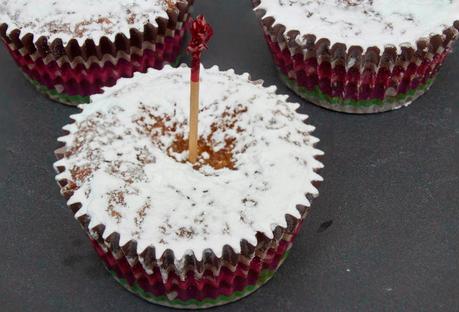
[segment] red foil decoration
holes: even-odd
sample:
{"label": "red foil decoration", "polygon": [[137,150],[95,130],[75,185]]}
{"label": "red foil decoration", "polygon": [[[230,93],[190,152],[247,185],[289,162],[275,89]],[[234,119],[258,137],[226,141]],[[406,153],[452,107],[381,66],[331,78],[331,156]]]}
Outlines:
{"label": "red foil decoration", "polygon": [[200,59],[202,51],[208,48],[207,44],[213,34],[213,30],[211,26],[207,23],[204,17],[200,15],[192,22],[190,30],[192,38],[187,48],[187,52],[191,54],[192,58],[191,69],[191,80],[194,82],[199,82]]}

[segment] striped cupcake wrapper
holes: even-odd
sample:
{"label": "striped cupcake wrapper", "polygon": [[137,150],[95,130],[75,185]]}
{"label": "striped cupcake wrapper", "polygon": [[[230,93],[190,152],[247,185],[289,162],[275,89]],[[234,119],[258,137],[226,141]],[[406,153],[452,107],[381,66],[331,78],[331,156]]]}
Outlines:
{"label": "striped cupcake wrapper", "polygon": [[170,307],[192,309],[206,308],[236,301],[250,294],[269,281],[287,257],[293,241],[302,224],[299,222],[293,233],[259,255],[249,258],[242,258],[233,266],[222,259],[218,260],[219,264],[215,266],[220,268],[201,272],[197,270],[189,270],[182,276],[177,275],[176,270],[163,270],[155,269],[149,273],[140,263],[130,263],[124,254],[115,254],[103,244],[91,238],[93,246],[109,272],[121,285],[133,293],[150,302]]}
{"label": "striped cupcake wrapper", "polygon": [[268,269],[261,271],[256,283],[252,285],[248,285],[241,290],[236,290],[230,295],[220,295],[214,298],[207,298],[202,300],[192,299],[185,300],[177,299],[171,299],[167,296],[156,296],[144,290],[140,285],[135,282],[131,285],[126,279],[119,277],[116,272],[112,271],[106,267],[114,279],[125,288],[129,291],[145,300],[155,304],[161,305],[174,308],[185,309],[203,309],[218,306],[237,301],[253,293],[270,280],[274,275],[277,270],[282,264],[288,256],[288,250],[279,263],[278,267],[274,270],[270,270]]}
{"label": "striped cupcake wrapper", "polygon": [[424,84],[415,89],[411,89],[404,94],[400,93],[397,96],[387,97],[384,100],[380,99],[356,100],[350,99],[346,99],[339,97],[334,97],[322,92],[318,86],[309,91],[305,86],[301,86],[293,79],[289,78],[279,70],[279,75],[281,79],[291,90],[304,99],[310,102],[315,103],[320,106],[334,111],[358,114],[376,113],[399,109],[410,104],[430,89],[434,81],[434,77],[430,79]]}
{"label": "striped cupcake wrapper", "polygon": [[[29,75],[26,70],[23,70],[24,75],[27,80],[35,87],[35,89],[50,99],[56,102],[67,105],[72,106],[77,106],[81,104],[90,103],[90,95],[70,95],[64,92],[66,91],[60,92],[54,88],[42,83],[43,82],[31,78],[32,75]],[[177,67],[181,62],[182,56],[180,54],[170,66]]]}
{"label": "striped cupcake wrapper", "polygon": [[256,14],[259,19],[267,43],[282,79],[290,88],[300,96],[317,105],[333,110],[350,113],[375,113],[396,109],[408,105],[429,89],[445,59],[451,51],[459,33],[459,20],[444,30],[441,34],[431,35],[427,38],[420,38],[417,42],[417,46],[403,45],[399,47],[388,45],[382,50],[372,47],[365,49],[359,46],[347,46],[343,43],[332,43],[328,38],[318,38],[312,33],[300,36],[300,31],[289,29],[275,21],[275,16],[269,16],[263,8],[263,0],[252,0]]}
{"label": "striped cupcake wrapper", "polygon": [[0,24],[0,38],[15,61],[22,70],[34,84],[41,91],[54,100],[69,105],[75,105],[88,102],[91,95],[102,93],[104,87],[109,87],[114,85],[118,79],[131,77],[136,72],[145,72],[150,68],[160,69],[166,64],[174,63],[178,57],[190,16],[189,12],[194,0],[186,0],[177,3],[177,10],[168,11],[168,18],[157,18],[157,27],[149,23],[144,25],[144,29],[131,29],[129,34],[117,34],[112,41],[106,37],[102,37],[98,43],[87,39],[83,45],[79,45],[75,39],[70,40],[65,47],[59,38],[49,43],[45,37],[34,38],[34,34],[22,34],[19,29],[9,29],[8,24]]}

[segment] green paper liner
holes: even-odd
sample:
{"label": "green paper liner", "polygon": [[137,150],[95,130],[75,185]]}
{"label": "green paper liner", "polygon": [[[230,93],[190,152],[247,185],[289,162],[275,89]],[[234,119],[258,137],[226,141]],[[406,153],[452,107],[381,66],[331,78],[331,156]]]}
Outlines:
{"label": "green paper liner", "polygon": [[236,291],[230,296],[221,295],[216,298],[205,299],[200,301],[195,299],[185,300],[175,299],[171,300],[165,296],[155,296],[150,293],[144,291],[142,287],[135,283],[131,285],[124,279],[117,276],[117,274],[106,267],[114,279],[125,288],[129,291],[149,302],[156,304],[173,308],[186,309],[204,309],[219,306],[240,300],[256,291],[273,277],[278,268],[283,264],[288,255],[289,251],[287,251],[279,263],[278,267],[274,270],[270,270],[266,269],[261,272],[256,284],[247,286],[241,291]]}
{"label": "green paper liner", "polygon": [[322,92],[319,87],[315,87],[313,90],[309,90],[305,87],[301,86],[293,79],[289,79],[286,75],[279,71],[279,75],[281,79],[291,90],[304,99],[308,101],[328,109],[335,111],[347,113],[360,114],[378,113],[398,109],[409,105],[431,88],[434,82],[435,78],[430,79],[426,84],[420,86],[416,89],[410,90],[406,93],[384,99],[359,100],[345,99],[338,97],[332,97]]}
{"label": "green paper liner", "polygon": [[50,99],[59,103],[71,106],[77,106],[81,104],[90,103],[90,96],[79,96],[77,95],[73,96],[62,93],[60,93],[55,89],[50,89],[47,87],[32,79],[28,75],[24,75],[29,82],[34,86],[36,90],[44,95]]}

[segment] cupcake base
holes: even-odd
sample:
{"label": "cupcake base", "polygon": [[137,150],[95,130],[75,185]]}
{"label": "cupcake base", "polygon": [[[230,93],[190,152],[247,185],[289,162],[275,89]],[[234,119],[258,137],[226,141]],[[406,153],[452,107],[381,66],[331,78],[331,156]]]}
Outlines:
{"label": "cupcake base", "polygon": [[59,103],[71,106],[76,106],[80,104],[89,103],[90,97],[88,96],[83,96],[75,95],[73,96],[62,93],[60,93],[55,89],[51,89],[46,86],[41,84],[37,81],[32,79],[25,74],[24,75],[27,80],[34,86],[36,90],[52,100]]}
{"label": "cupcake base", "polygon": [[218,275],[205,275],[196,278],[199,273],[191,271],[186,274],[185,279],[179,278],[175,273],[169,272],[166,277],[156,269],[148,274],[140,263],[130,263],[125,256],[117,256],[91,237],[92,244],[95,250],[112,276],[125,288],[148,302],[169,307],[184,309],[202,309],[221,305],[236,301],[245,297],[252,293],[269,281],[288,256],[294,238],[300,227],[299,225],[289,240],[281,240],[276,248],[267,250],[265,256],[256,257],[248,262],[243,261],[230,268],[223,265],[219,271]]}
{"label": "cupcake base", "polygon": [[[90,102],[90,96],[74,95],[69,95],[63,92],[59,92],[58,90],[49,88],[48,86],[44,85],[28,76],[25,72],[23,72],[26,79],[34,86],[36,90],[44,95],[53,101],[66,105],[71,106],[77,106],[81,104],[85,104]],[[181,56],[179,55],[174,62],[169,65],[176,67],[180,64],[181,60]]]}
{"label": "cupcake base", "polygon": [[285,260],[302,223],[298,223],[290,234],[284,234],[280,240],[271,247],[266,246],[264,251],[260,250],[248,258],[242,257],[232,264],[223,259],[219,260],[220,264],[211,269],[207,268],[203,271],[194,269],[188,270],[184,275],[174,270],[161,271],[157,264],[151,270],[147,271],[141,262],[130,259],[123,253],[113,251],[103,242],[96,239],[90,235],[90,239],[96,252],[103,262],[106,268],[117,281],[128,290],[149,302],[169,307],[185,309],[202,309],[225,304],[236,301],[252,293],[269,281]]}
{"label": "cupcake base", "polygon": [[268,270],[268,269],[261,271],[259,276],[255,284],[246,286],[243,290],[233,292],[230,296],[222,295],[215,298],[209,298],[202,300],[191,299],[187,300],[174,299],[170,299],[166,296],[155,296],[147,292],[139,285],[135,281],[132,285],[125,279],[118,276],[117,272],[111,271],[106,265],[106,268],[117,282],[129,291],[134,294],[151,303],[173,308],[182,309],[203,309],[222,305],[237,301],[253,293],[270,280],[274,275],[277,270],[282,264],[288,256],[288,250],[279,262],[279,264],[275,270]]}
{"label": "cupcake base", "polygon": [[360,100],[344,99],[340,97],[333,97],[322,92],[318,86],[311,90],[299,85],[295,80],[289,78],[279,70],[277,70],[281,79],[291,90],[304,99],[318,106],[335,111],[356,114],[367,114],[384,112],[401,108],[409,105],[429,90],[434,82],[434,78],[430,79],[424,84],[415,89],[410,90],[406,93],[397,95],[392,97],[386,97],[384,100],[380,99]]}

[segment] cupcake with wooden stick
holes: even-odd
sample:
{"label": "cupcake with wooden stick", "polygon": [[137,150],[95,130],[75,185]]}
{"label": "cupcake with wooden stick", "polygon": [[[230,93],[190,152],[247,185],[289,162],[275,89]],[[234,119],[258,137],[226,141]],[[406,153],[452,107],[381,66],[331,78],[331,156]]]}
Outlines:
{"label": "cupcake with wooden stick", "polygon": [[65,104],[74,105],[88,102],[91,95],[101,93],[103,87],[113,86],[119,78],[130,77],[136,72],[144,72],[149,68],[161,69],[166,63],[174,63],[178,56],[193,0],[42,0],[38,1],[28,0],[0,0],[0,37],[16,62],[35,87],[52,99]]}
{"label": "cupcake with wooden stick", "polygon": [[57,152],[57,179],[69,206],[87,233],[97,252],[113,276],[126,288],[151,302],[179,308],[203,308],[227,303],[246,296],[268,281],[285,259],[304,218],[309,211],[312,199],[318,195],[317,185],[323,179],[316,173],[323,165],[316,159],[324,154],[313,146],[319,141],[310,134],[315,128],[304,123],[307,116],[296,113],[297,104],[288,103],[285,96],[276,95],[274,87],[265,88],[258,82],[250,81],[248,74],[236,75],[233,70],[221,71],[216,67],[200,69],[199,86],[199,109],[191,114],[199,113],[199,125],[196,139],[197,157],[190,162],[190,110],[189,106],[190,68],[183,66],[176,68],[166,67],[161,71],[151,70],[144,74],[137,74],[131,79],[121,79],[115,87],[104,90],[104,94],[92,97],[92,103],[84,106],[82,112],[72,116],[74,122],[64,127],[67,134],[59,139],[64,145]]}
{"label": "cupcake with wooden stick", "polygon": [[444,59],[452,51],[452,45],[458,37],[459,21],[459,0],[406,0],[402,1],[390,0],[252,0],[270,49],[283,81],[300,96],[317,105],[334,110],[351,113],[372,113],[390,110],[406,106],[429,89]]}

